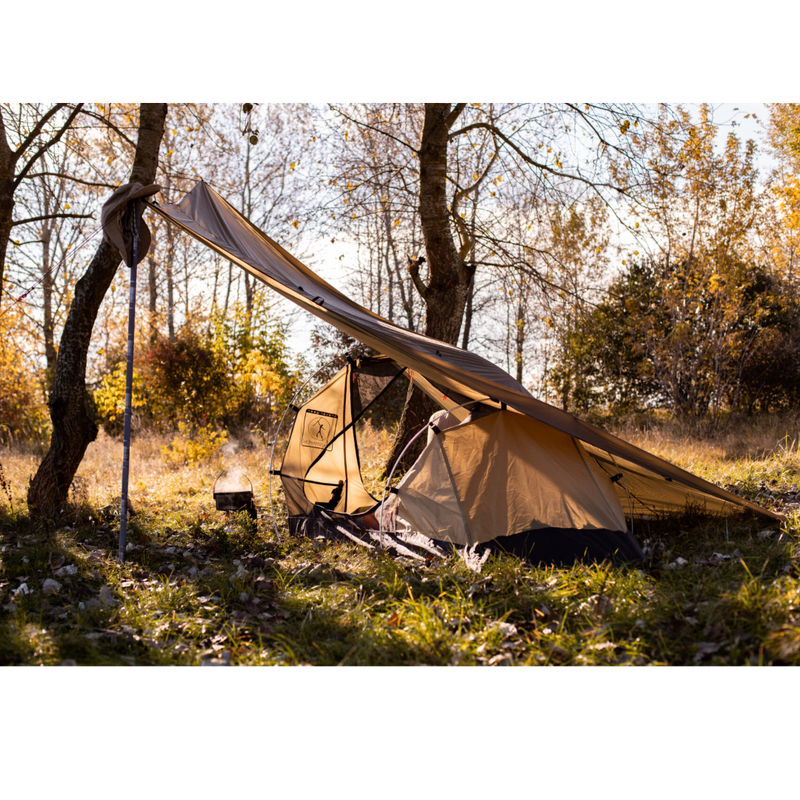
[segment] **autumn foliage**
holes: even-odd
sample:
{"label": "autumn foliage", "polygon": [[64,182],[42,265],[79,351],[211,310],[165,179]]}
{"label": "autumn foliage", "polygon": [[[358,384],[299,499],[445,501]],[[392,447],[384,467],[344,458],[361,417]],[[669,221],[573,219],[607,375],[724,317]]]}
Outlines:
{"label": "autumn foliage", "polygon": [[[800,400],[800,315],[796,303],[800,246],[800,104],[770,104],[762,144],[740,137],[734,120],[720,124],[714,106],[546,103],[401,104],[388,102],[322,106],[303,104],[172,104],[160,144],[158,174],[162,202],[175,202],[202,176],[258,227],[371,310],[407,328],[450,339],[498,363],[538,397],[579,414],[626,414],[657,409],[702,428],[715,428],[738,415],[789,409]],[[154,245],[140,266],[133,403],[134,430],[161,430],[184,441],[211,441],[224,431],[268,430],[298,381],[352,345],[318,328],[307,352],[290,356],[286,310],[268,304],[269,289],[147,212]],[[100,203],[128,175],[138,106],[108,103],[73,105],[1,104],[8,147],[21,147],[37,120],[52,119],[40,132],[42,169],[22,175],[13,193],[14,236],[9,240],[0,323],[0,437],[46,439],[49,429],[47,402],[63,324],[94,245],[81,251],[80,244],[91,232]],[[124,402],[128,272],[121,268],[114,277],[94,328],[86,378],[88,405],[107,433],[121,432]],[[445,174],[431,217],[429,167],[435,162]],[[425,248],[431,230],[452,241],[435,257]],[[768,172],[759,160],[759,148],[769,148],[777,167]],[[460,299],[451,314],[446,303],[456,289]],[[32,287],[24,306],[9,301]],[[446,136],[435,124],[438,113],[450,127]]]}
{"label": "autumn foliage", "polygon": [[31,326],[24,316],[22,307],[17,304],[7,306],[0,318],[0,442],[7,443],[14,441],[40,441],[48,429],[49,422],[42,383],[44,376],[30,350],[32,335]]}
{"label": "autumn foliage", "polygon": [[[218,426],[230,429],[266,429],[278,407],[282,408],[295,381],[289,365],[284,326],[270,318],[266,306],[261,304],[247,326],[241,306],[234,306],[225,318],[216,310],[207,321],[194,320],[179,330],[174,340],[160,338],[137,358],[134,373],[133,407],[138,428],[149,427],[166,430],[182,429],[186,433]],[[93,396],[99,417],[108,432],[119,433],[123,421],[125,390],[125,362],[120,360],[102,380]]]}

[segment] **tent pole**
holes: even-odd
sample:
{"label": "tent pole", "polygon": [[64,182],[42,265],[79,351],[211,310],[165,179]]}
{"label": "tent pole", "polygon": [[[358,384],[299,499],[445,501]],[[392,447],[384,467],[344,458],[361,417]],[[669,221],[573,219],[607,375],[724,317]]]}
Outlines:
{"label": "tent pole", "polygon": [[135,313],[137,270],[141,206],[141,200],[135,199],[133,209],[133,229],[132,258],[130,277],[126,383],[124,422],[123,455],[120,516],[119,557],[121,563],[125,563],[126,551],[129,471],[131,417],[132,411],[133,355],[134,349]]}
{"label": "tent pole", "polygon": [[[427,421],[408,442],[395,461],[385,483],[380,505],[379,532],[382,532],[383,511],[387,493],[391,480],[398,465],[406,452],[421,434],[424,431],[431,426],[431,422]],[[449,412],[465,407],[474,403],[478,403],[493,399],[487,396],[482,398],[470,400],[466,402],[448,409],[443,409]]]}

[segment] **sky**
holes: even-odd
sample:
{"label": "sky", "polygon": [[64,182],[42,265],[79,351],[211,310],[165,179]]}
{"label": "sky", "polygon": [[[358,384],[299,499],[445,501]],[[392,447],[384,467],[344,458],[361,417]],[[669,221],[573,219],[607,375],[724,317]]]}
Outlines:
{"label": "sky", "polygon": [[[762,175],[770,169],[774,163],[764,143],[769,113],[764,103],[714,103],[715,110],[714,119],[720,126],[719,139],[724,140],[729,131],[735,131],[738,137],[743,141],[753,138],[759,146],[758,158],[757,162]],[[732,121],[736,121],[736,125],[731,125]]]}

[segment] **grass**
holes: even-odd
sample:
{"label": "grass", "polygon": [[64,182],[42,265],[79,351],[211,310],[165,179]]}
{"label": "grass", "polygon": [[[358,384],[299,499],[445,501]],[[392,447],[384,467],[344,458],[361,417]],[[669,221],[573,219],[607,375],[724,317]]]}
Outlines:
{"label": "grass", "polygon": [[[0,450],[5,479],[0,489],[0,664],[237,664],[394,665],[789,664],[800,663],[800,519],[796,499],[800,469],[795,420],[762,420],[709,440],[694,439],[669,426],[624,429],[624,437],[788,515],[780,530],[751,517],[716,520],[691,516],[635,525],[635,534],[649,555],[643,569],[594,563],[566,568],[532,567],[508,556],[492,556],[476,574],[459,558],[418,562],[344,543],[292,539],[280,525],[277,537],[268,512],[266,459],[262,448],[226,447],[216,460],[175,469],[166,465],[158,437],[138,436],[133,446],[131,496],[136,515],[130,522],[127,562],[117,561],[120,444],[102,435],[89,449],[61,518],[44,530],[29,521],[23,500],[39,456],[20,450]],[[263,511],[256,525],[246,518],[228,519],[213,507],[212,482],[221,468],[240,467],[252,480]],[[375,481],[384,439],[374,434],[374,452],[362,451],[367,481]],[[278,486],[272,485],[279,521],[283,513]]]}

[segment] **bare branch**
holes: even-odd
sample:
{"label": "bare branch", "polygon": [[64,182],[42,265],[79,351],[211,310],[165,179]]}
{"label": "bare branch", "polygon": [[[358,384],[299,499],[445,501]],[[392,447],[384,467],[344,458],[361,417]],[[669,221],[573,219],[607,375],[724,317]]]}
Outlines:
{"label": "bare branch", "polygon": [[43,177],[49,176],[71,181],[84,185],[105,188],[115,189],[117,185],[107,183],[86,181],[64,173],[45,171],[46,172],[31,173],[27,176],[30,178]]}
{"label": "bare branch", "polygon": [[553,168],[544,163],[534,160],[506,135],[495,126],[484,122],[477,122],[469,125],[449,135],[450,139],[474,129],[484,129],[492,133],[512,149],[526,163],[552,175],[570,180],[576,180],[592,187],[604,187],[614,189],[623,194],[628,195],[627,189],[604,182],[597,182],[576,173],[567,173]]}
{"label": "bare branch", "polygon": [[458,213],[458,207],[462,199],[472,192],[476,190],[485,179],[496,160],[498,156],[498,151],[495,145],[494,152],[484,171],[474,183],[469,187],[462,190],[457,188],[451,204],[452,216],[457,227],[462,246],[459,251],[460,258],[465,261],[470,250],[465,246],[469,241],[469,234],[466,224],[461,218]]}
{"label": "bare branch", "polygon": [[419,268],[425,261],[425,257],[420,257],[413,259],[409,256],[407,256],[408,264],[408,269],[414,284],[423,299],[428,295],[428,288],[422,280],[419,273]]}
{"label": "bare branch", "polygon": [[118,134],[126,143],[135,148],[136,144],[117,126],[108,119],[87,109],[83,109],[82,112],[85,115],[97,120]]}
{"label": "bare branch", "polygon": [[59,218],[94,218],[94,214],[80,214],[59,213],[55,214],[49,214],[25,219],[12,222],[12,227],[18,226],[24,224],[45,220]]}
{"label": "bare branch", "polygon": [[49,120],[62,108],[66,106],[66,103],[59,103],[54,106],[45,113],[36,124],[26,139],[21,143],[17,149],[16,154],[18,156],[26,150],[33,142]]}
{"label": "bare branch", "polygon": [[18,174],[14,179],[13,190],[15,190],[36,161],[49,149],[59,141],[63,134],[69,127],[74,119],[80,111],[83,104],[79,103],[75,107],[58,133],[39,148],[39,149]]}
{"label": "bare branch", "polygon": [[467,105],[466,103],[458,103],[451,112],[446,119],[445,123],[448,130],[450,129],[462,112]]}
{"label": "bare branch", "polygon": [[329,103],[329,107],[335,112],[339,114],[347,120],[360,128],[366,128],[389,138],[406,148],[410,149],[413,153],[418,154],[419,151],[406,142],[386,131],[366,123],[354,119],[345,113],[345,112]]}

